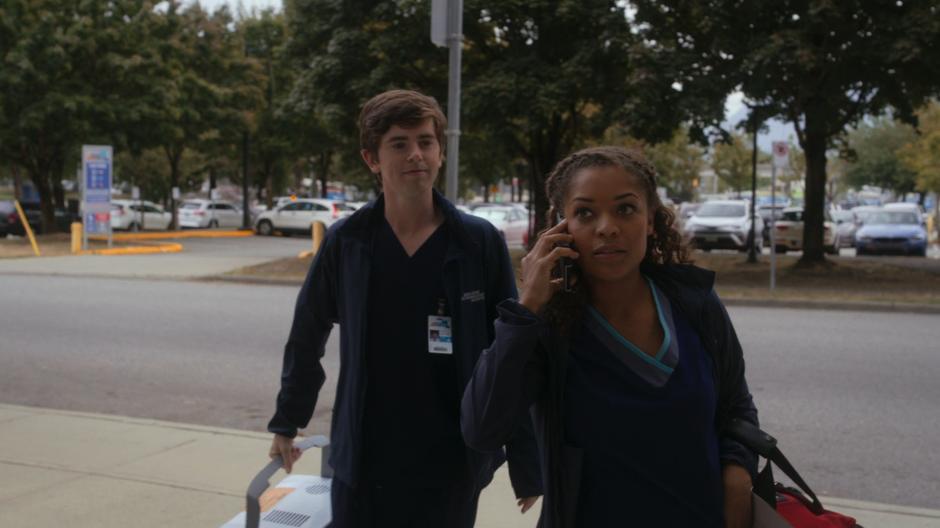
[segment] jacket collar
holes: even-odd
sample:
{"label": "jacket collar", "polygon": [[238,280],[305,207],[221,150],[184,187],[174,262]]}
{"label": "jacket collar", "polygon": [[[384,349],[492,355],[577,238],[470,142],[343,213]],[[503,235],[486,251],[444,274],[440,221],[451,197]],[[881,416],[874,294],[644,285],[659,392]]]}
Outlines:
{"label": "jacket collar", "polygon": [[[338,230],[338,235],[355,239],[366,245],[371,245],[371,238],[377,223],[383,219],[385,202],[384,192],[379,197],[360,208],[357,212],[350,216]],[[442,212],[447,229],[452,235],[452,239],[457,243],[457,247],[451,247],[448,251],[447,260],[459,257],[466,251],[475,249],[478,245],[469,234],[460,211],[435,189],[432,189],[434,206]]]}
{"label": "jacket collar", "polygon": [[713,289],[715,281],[715,272],[687,264],[656,264],[642,263],[641,272],[650,277],[672,302],[677,302],[686,314],[693,317],[700,313]]}

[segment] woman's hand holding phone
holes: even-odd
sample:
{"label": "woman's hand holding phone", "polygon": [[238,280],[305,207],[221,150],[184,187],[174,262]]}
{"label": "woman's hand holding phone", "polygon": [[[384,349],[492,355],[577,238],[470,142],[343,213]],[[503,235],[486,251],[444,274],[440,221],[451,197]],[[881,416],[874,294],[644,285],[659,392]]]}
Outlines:
{"label": "woman's hand holding phone", "polygon": [[579,255],[575,250],[567,246],[571,244],[573,238],[567,231],[567,219],[562,221],[541,235],[532,249],[522,260],[522,293],[520,297],[520,303],[534,313],[538,313],[557,291],[565,287],[563,278],[554,278],[551,273],[561,258],[577,259]]}

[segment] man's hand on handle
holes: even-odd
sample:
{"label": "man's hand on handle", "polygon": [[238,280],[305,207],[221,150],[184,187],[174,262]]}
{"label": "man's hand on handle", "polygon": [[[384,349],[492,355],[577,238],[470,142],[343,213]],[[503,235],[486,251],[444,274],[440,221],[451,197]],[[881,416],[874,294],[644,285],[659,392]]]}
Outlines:
{"label": "man's hand on handle", "polygon": [[300,457],[302,452],[299,448],[295,447],[293,439],[279,434],[275,434],[269,454],[272,459],[280,456],[282,460],[283,466],[287,473],[291,473],[293,465]]}
{"label": "man's hand on handle", "polygon": [[538,496],[531,497],[521,498],[517,500],[517,504],[520,508],[523,515],[535,504],[539,497]]}

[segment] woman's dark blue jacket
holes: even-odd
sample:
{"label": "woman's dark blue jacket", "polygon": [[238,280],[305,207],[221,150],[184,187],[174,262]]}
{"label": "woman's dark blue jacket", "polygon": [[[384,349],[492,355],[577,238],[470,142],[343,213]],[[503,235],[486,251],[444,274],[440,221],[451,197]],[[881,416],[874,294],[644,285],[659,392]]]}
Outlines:
{"label": "woman's dark blue jacket", "polygon": [[[573,527],[580,483],[581,452],[564,444],[563,401],[568,345],[544,322],[513,301],[506,301],[499,306],[500,318],[496,323],[496,340],[481,356],[472,379],[463,396],[461,420],[462,432],[468,445],[483,452],[498,449],[527,410],[531,412],[539,445],[545,492],[540,523],[541,528]],[[699,335],[715,366],[714,378],[718,389],[718,401],[715,426],[720,436],[720,458],[723,463],[736,463],[748,469],[753,477],[756,473],[756,454],[721,433],[732,418],[740,418],[757,425],[757,412],[745,380],[742,350],[726,310],[713,289],[714,273],[688,265],[643,265],[642,272],[652,279],[673,305],[679,308]]]}

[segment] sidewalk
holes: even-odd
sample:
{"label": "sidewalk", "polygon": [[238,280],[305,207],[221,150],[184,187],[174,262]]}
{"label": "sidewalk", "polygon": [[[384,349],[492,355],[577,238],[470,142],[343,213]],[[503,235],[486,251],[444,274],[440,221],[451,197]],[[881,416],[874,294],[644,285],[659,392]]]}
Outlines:
{"label": "sidewalk", "polygon": [[[250,479],[265,463],[270,438],[266,434],[122,417],[62,411],[0,404],[0,516],[3,526],[70,527],[193,527],[220,526],[244,508],[244,494]],[[940,528],[940,511],[824,497],[825,505],[857,518],[866,528]],[[482,495],[477,526],[483,528],[519,528],[536,526],[537,512],[531,511],[523,517],[516,510],[505,465]],[[295,473],[319,474],[319,453],[309,452],[297,465]],[[272,486],[285,475],[281,472],[272,479]]]}

